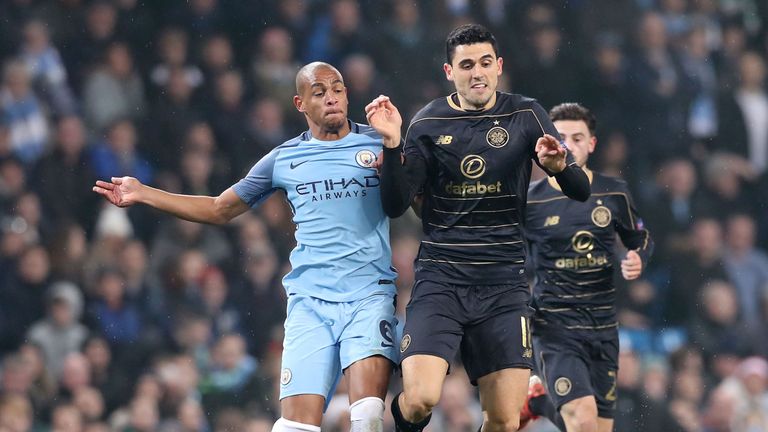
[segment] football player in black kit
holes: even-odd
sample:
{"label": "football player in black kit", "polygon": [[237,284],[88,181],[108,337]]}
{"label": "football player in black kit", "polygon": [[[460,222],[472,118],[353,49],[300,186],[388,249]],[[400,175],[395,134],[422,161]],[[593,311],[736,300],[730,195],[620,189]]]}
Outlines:
{"label": "football player in black kit", "polygon": [[532,183],[528,193],[528,204],[525,228],[527,237],[532,249],[536,272],[534,295],[535,316],[533,321],[534,347],[538,369],[542,373],[549,398],[544,393],[544,387],[535,376],[531,381],[530,398],[521,416],[522,423],[544,414],[564,432],[609,432],[613,430],[613,415],[616,396],[616,379],[619,348],[613,277],[616,233],[629,250],[621,263],[622,276],[627,280],[637,279],[645,267],[652,251],[653,243],[635,209],[625,182],[587,169],[586,163],[596,144],[595,120],[591,112],[577,103],[564,103],[551,109],[550,117],[575,161],[589,176],[592,195],[585,203],[566,199],[558,184],[547,179]]}
{"label": "football player in black kit", "polygon": [[[458,350],[471,382],[478,386],[484,417],[483,432],[518,431],[520,410],[525,402],[533,355],[529,324],[530,294],[524,269],[525,250],[521,224],[524,220],[526,198],[533,160],[554,178],[568,196],[583,201],[589,198],[589,183],[586,175],[568,155],[544,109],[531,98],[495,91],[503,66],[494,36],[481,25],[468,24],[451,31],[446,42],[447,63],[443,66],[447,79],[454,84],[457,92],[431,102],[414,117],[406,133],[403,161],[400,147],[385,148],[380,167],[382,200],[386,214],[396,218],[405,212],[418,192],[423,198],[421,213],[424,235],[415,267],[416,275],[401,345],[404,390],[391,404],[397,431],[421,431],[429,422],[432,409],[440,399],[443,381]],[[400,116],[384,95],[365,107],[370,125]]]}

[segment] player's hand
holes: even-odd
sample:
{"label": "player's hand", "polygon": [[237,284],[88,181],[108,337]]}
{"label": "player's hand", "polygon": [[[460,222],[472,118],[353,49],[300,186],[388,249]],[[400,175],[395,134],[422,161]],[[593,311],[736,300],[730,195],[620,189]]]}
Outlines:
{"label": "player's hand", "polygon": [[558,173],[564,170],[566,166],[566,150],[554,136],[546,134],[537,140],[535,148],[539,162],[552,173]]}
{"label": "player's hand", "polygon": [[119,207],[128,207],[139,202],[139,192],[143,186],[141,182],[135,178],[126,176],[127,177],[112,177],[110,182],[98,180],[92,190],[106,198],[111,203]]}
{"label": "player's hand", "polygon": [[621,267],[622,275],[625,280],[633,280],[637,278],[641,275],[643,268],[642,260],[637,252],[633,250],[629,250],[624,260],[621,261]]}
{"label": "player's hand", "polygon": [[397,108],[391,102],[388,96],[380,95],[365,107],[367,121],[383,138],[383,143],[386,148],[395,148],[400,145],[402,118]]}

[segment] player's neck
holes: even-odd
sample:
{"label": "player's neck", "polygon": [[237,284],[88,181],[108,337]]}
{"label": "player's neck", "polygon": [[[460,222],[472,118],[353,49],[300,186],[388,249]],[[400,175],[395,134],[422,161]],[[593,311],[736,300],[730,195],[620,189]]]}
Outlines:
{"label": "player's neck", "polygon": [[339,128],[327,128],[321,125],[310,123],[309,128],[313,138],[323,141],[334,141],[339,140],[347,136],[351,131],[349,121],[345,121],[343,125]]}
{"label": "player's neck", "polygon": [[456,95],[460,109],[467,111],[484,111],[491,108],[495,105],[497,96],[495,90],[490,99],[485,105],[481,106],[476,106],[470,103],[465,99],[457,92]]}

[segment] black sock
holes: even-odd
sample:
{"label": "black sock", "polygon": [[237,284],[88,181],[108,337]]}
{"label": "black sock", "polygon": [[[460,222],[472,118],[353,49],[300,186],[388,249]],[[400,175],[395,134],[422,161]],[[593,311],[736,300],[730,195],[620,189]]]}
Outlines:
{"label": "black sock", "polygon": [[400,394],[396,394],[391,405],[391,409],[395,422],[395,432],[421,432],[428,424],[431,418],[431,413],[423,420],[417,423],[412,423],[403,418],[399,405],[399,398]]}
{"label": "black sock", "polygon": [[530,398],[529,405],[530,409],[533,414],[539,416],[543,416],[547,418],[562,432],[567,432],[564,421],[555,406],[547,395],[542,395],[531,399]]}

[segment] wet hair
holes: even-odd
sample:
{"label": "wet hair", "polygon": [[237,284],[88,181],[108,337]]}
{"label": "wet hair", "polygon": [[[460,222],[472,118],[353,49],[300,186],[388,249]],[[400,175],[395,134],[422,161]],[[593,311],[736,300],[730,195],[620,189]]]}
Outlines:
{"label": "wet hair", "polygon": [[491,43],[495,54],[498,58],[498,45],[495,37],[487,28],[479,24],[464,24],[451,31],[446,40],[446,53],[447,63],[451,64],[457,46],[462,45],[468,45],[482,43]]}
{"label": "wet hair", "polygon": [[568,102],[570,103],[562,103],[552,108],[549,113],[550,118],[552,122],[563,120],[584,121],[586,124],[591,135],[595,136],[596,125],[596,121],[595,117],[590,110],[577,103]]}

